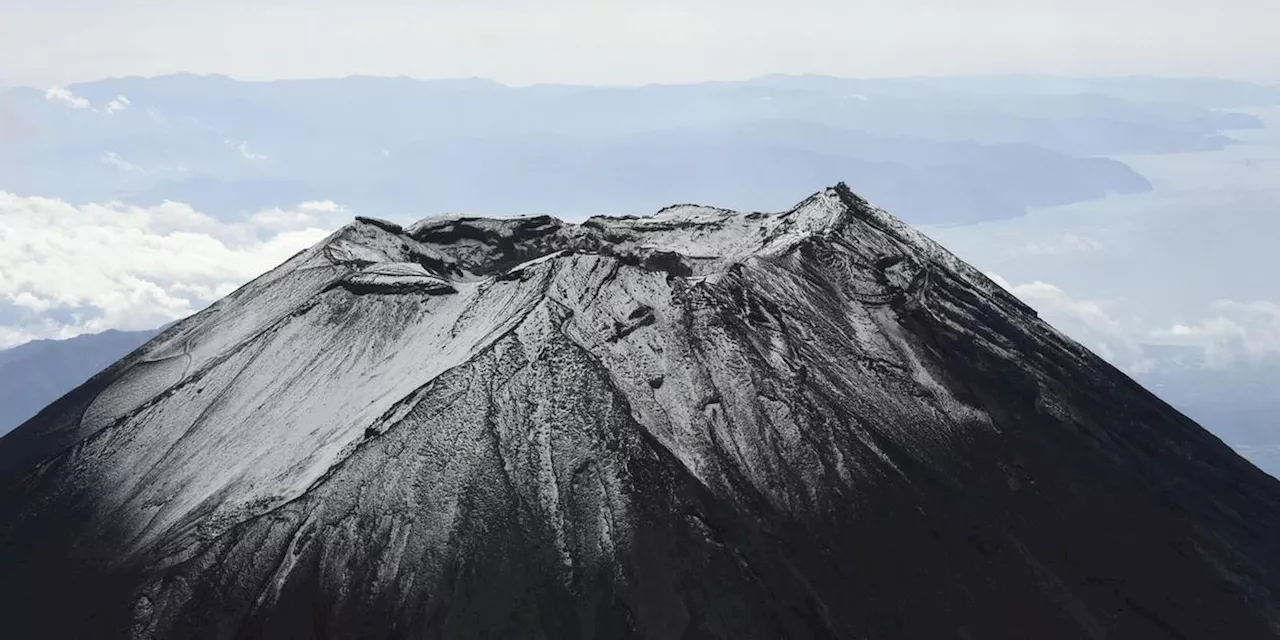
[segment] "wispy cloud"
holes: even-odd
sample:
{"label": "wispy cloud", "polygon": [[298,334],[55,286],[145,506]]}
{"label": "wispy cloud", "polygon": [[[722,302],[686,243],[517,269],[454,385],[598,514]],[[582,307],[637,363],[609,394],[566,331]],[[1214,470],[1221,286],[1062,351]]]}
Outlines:
{"label": "wispy cloud", "polygon": [[1132,373],[1139,373],[1160,364],[1152,361],[1144,345],[1172,345],[1196,348],[1203,352],[1206,365],[1219,367],[1280,353],[1280,305],[1268,301],[1245,302],[1222,300],[1211,304],[1197,320],[1182,322],[1150,322],[1138,317],[1118,313],[1114,302],[1078,297],[1055,285],[1041,281],[1013,284],[996,274],[988,274],[993,280],[1037,310],[1046,321],[1114,364]]}
{"label": "wispy cloud", "polygon": [[310,228],[329,228],[337,226],[354,216],[344,207],[331,201],[303,202],[295,208],[289,209],[273,208],[256,213],[249,218],[249,225],[260,230],[279,231],[286,231]]}
{"label": "wispy cloud", "polygon": [[250,149],[248,141],[229,139],[224,139],[224,143],[236,150],[243,159],[255,162],[263,161],[268,158],[265,154],[255,152]]}
{"label": "wispy cloud", "polygon": [[76,109],[91,109],[92,105],[87,99],[77,96],[67,89],[63,87],[54,87],[47,90],[45,94],[45,99],[50,102],[67,106]]}
{"label": "wispy cloud", "polygon": [[108,102],[104,110],[105,113],[112,114],[119,112],[124,111],[130,107],[132,103],[128,98],[122,95],[120,95]]}
{"label": "wispy cloud", "polygon": [[105,152],[101,157],[101,161],[105,164],[115,167],[127,173],[145,173],[145,170],[138,166],[123,159],[115,152]]}
{"label": "wispy cloud", "polygon": [[302,203],[298,206],[298,210],[317,213],[331,213],[343,211],[343,206],[331,201],[327,200],[325,201],[310,201]]}
{"label": "wispy cloud", "polygon": [[1013,284],[996,274],[987,274],[996,282],[1035,309],[1047,322],[1117,366],[1130,370],[1145,368],[1148,364],[1141,353],[1141,340],[1135,337],[1142,333],[1140,320],[1125,321],[1112,316],[1105,301],[1077,298],[1058,286],[1041,281]]}
{"label": "wispy cloud", "polygon": [[108,115],[112,115],[126,110],[132,106],[132,101],[123,95],[118,95],[109,101],[101,108],[95,108],[89,100],[75,94],[66,87],[52,87],[45,92],[45,99],[49,102],[65,106],[75,109],[87,110]]}
{"label": "wispy cloud", "polygon": [[1238,357],[1255,358],[1280,351],[1280,304],[1264,301],[1244,302],[1221,300],[1214,303],[1211,308],[1212,315],[1196,321],[1175,323],[1152,331],[1152,336],[1176,344],[1188,344],[1204,348],[1211,363],[1225,364]]}

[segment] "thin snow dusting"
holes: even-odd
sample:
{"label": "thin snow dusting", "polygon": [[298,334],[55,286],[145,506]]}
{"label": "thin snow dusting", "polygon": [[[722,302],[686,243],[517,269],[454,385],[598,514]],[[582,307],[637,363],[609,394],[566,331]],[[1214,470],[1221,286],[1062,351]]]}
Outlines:
{"label": "thin snow dusting", "polygon": [[[873,209],[854,210],[842,190],[832,189],[809,198],[788,212],[743,214],[708,207],[676,206],[649,218],[594,218],[579,228],[550,218],[493,220],[457,216],[425,220],[404,230],[380,221],[357,221],[160,337],[90,404],[79,426],[84,450],[125,463],[106,468],[99,500],[135,515],[135,544],[141,547],[186,529],[208,536],[298,496],[358,446],[369,426],[442,373],[467,361],[513,327],[541,302],[570,311],[560,330],[602,362],[638,420],[706,483],[715,485],[718,464],[707,453],[725,447],[766,494],[782,469],[751,442],[781,438],[780,447],[802,450],[801,426],[775,395],[758,396],[753,371],[762,366],[793,379],[806,346],[784,330],[798,316],[841,339],[855,368],[858,361],[893,363],[905,380],[931,390],[920,407],[904,406],[888,385],[867,385],[856,402],[892,417],[923,411],[959,425],[984,419],[933,380],[882,307],[911,286],[912,274],[931,265],[954,270],[951,255]],[[810,286],[784,265],[791,250],[814,238],[828,236],[846,248],[826,259],[850,284],[834,327],[822,292],[797,290],[753,310],[748,300],[719,300],[735,287],[749,296]],[[523,243],[532,247],[522,261],[485,276]],[[744,315],[726,324],[719,311],[728,302],[749,305]],[[555,480],[544,473],[546,508],[555,512]],[[671,280],[695,269],[701,275],[715,274],[716,282]],[[770,338],[758,344],[740,342],[740,330]],[[877,260],[897,269],[871,279]],[[546,450],[547,431],[541,428],[533,437]],[[945,445],[934,437],[920,447]],[[642,268],[627,267],[633,254]]]}
{"label": "thin snow dusting", "polygon": [[[0,472],[23,474],[0,498],[23,506],[0,535],[38,537],[64,530],[68,545],[140,581],[127,594],[137,636],[176,637],[233,623],[245,635],[299,635],[319,624],[336,636],[391,635],[397,629],[438,627],[462,638],[536,627],[557,638],[589,629],[643,629],[654,637],[852,637],[830,629],[874,629],[856,610],[884,589],[927,604],[933,612],[968,620],[967,598],[1003,613],[1057,608],[1066,582],[1080,583],[1061,551],[1098,532],[1071,527],[1105,518],[1119,533],[1086,544],[1115,551],[1119,560],[1087,570],[1120,583],[1151,575],[1151,567],[1181,566],[1188,588],[1221,580],[1189,564],[1198,553],[1225,558],[1263,538],[1198,539],[1199,548],[1147,543],[1154,501],[1131,492],[1154,481],[1182,487],[1176,464],[1213,478],[1234,469],[1230,450],[1199,432],[950,253],[840,185],[814,195],[788,211],[743,213],[691,205],[672,206],[651,217],[595,217],[576,225],[547,216],[495,219],[460,216],[429,218],[407,227],[363,217],[150,342],[0,442]],[[1224,499],[1243,512],[1257,500],[1221,487],[1216,491],[1159,490],[1159,496],[1190,495],[1180,513],[1226,518],[1206,505]],[[1019,620],[1039,638],[1062,620],[1046,615]],[[928,617],[911,637],[946,637],[959,623],[934,626]],[[1017,556],[999,555],[1012,543],[996,532],[1020,530]],[[1219,597],[1217,586],[1179,596],[1187,602]],[[1116,637],[1140,637],[1146,627],[1118,625]],[[1095,610],[1124,608],[1106,591]],[[325,602],[327,618],[298,603]],[[531,593],[554,604],[520,604]]]}

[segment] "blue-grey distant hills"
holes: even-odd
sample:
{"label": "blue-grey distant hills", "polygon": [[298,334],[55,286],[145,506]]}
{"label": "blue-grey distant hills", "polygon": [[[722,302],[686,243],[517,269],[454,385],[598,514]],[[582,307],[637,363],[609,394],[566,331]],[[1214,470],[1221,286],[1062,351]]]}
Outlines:
{"label": "blue-grey distant hills", "polygon": [[99,334],[85,335],[65,340],[38,340],[0,351],[0,437],[33,416],[47,405],[82,383],[107,366],[131,352],[157,334],[158,330],[126,332],[110,330]]}
{"label": "blue-grey distant hills", "polygon": [[334,200],[367,214],[408,217],[448,210],[498,214],[545,210],[571,215],[615,212],[648,213],[670,202],[713,201],[732,207],[776,208],[816,184],[850,178],[861,192],[913,222],[966,222],[1019,215],[1031,206],[1062,204],[1149,189],[1147,181],[1124,164],[1095,156],[1209,150],[1231,144],[1230,130],[1262,126],[1258,119],[1229,109],[1280,103],[1280,90],[1253,85],[1209,80],[1005,78],[856,80],[811,76],[772,76],[744,82],[618,87],[550,86],[510,87],[489,81],[353,77],[343,79],[245,82],[221,76],[174,75],[155,78],[121,78],[71,86],[60,92],[21,87],[0,95],[0,190],[81,201],[123,200],[141,204],[180,200],[222,217],[309,200]]}

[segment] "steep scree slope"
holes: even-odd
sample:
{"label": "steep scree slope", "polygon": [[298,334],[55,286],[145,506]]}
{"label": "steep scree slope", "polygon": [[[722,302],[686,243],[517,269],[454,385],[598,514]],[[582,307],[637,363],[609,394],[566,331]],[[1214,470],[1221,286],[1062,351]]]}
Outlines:
{"label": "steep scree slope", "polygon": [[649,218],[593,218],[577,226],[549,218],[430,218],[410,227],[361,218],[115,364],[0,441],[0,619],[13,637],[810,638],[1280,638],[1280,485],[1117,371],[1041,322],[1032,311],[958,259],[839,185],[783,213],[745,213],[678,205]]}

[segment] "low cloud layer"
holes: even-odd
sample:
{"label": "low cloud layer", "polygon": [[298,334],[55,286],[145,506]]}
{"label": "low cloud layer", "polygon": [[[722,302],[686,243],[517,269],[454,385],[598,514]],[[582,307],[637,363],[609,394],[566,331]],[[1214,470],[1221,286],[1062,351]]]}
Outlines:
{"label": "low cloud layer", "polygon": [[1141,373],[1165,365],[1150,356],[1149,345],[1157,345],[1193,348],[1203,353],[1204,364],[1211,367],[1224,367],[1280,354],[1280,305],[1266,301],[1244,302],[1225,300],[1216,301],[1193,319],[1181,321],[1156,320],[1124,315],[1118,312],[1106,301],[1078,297],[1060,287],[1042,281],[1014,284],[996,274],[988,274],[993,280],[1037,310],[1046,321],[1117,366],[1131,373]]}
{"label": "low cloud layer", "polygon": [[76,109],[86,109],[91,108],[91,104],[87,99],[77,96],[67,89],[60,87],[54,87],[46,91],[45,98],[50,102],[67,106]]}
{"label": "low cloud layer", "polygon": [[221,222],[182,203],[167,202],[150,208],[116,203],[76,205],[61,200],[21,196],[0,192],[0,274],[0,349],[37,338],[57,338],[110,329],[147,329],[187,316],[326,236],[330,231],[350,219],[351,214],[332,202],[305,203],[289,210],[272,209],[235,223]]}
{"label": "low cloud layer", "polygon": [[1188,323],[1177,323],[1157,329],[1152,335],[1168,342],[1196,345],[1205,347],[1211,359],[1236,357],[1257,358],[1280,352],[1280,305],[1273,302],[1259,301],[1245,303],[1227,300],[1213,302],[1210,315],[1196,322]]}
{"label": "low cloud layer", "polygon": [[132,106],[131,100],[122,95],[116,96],[100,108],[96,108],[88,99],[77,95],[67,88],[63,87],[51,87],[45,93],[45,99],[49,102],[75,109],[82,109],[110,115],[124,111]]}

